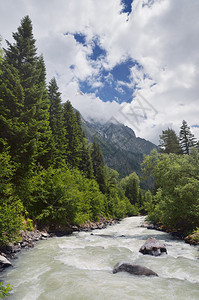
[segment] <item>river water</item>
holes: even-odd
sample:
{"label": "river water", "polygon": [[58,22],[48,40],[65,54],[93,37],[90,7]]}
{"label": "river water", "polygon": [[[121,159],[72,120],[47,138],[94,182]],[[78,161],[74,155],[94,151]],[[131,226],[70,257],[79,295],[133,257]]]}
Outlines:
{"label": "river water", "polygon": [[[139,227],[144,217],[133,217],[124,219],[121,223],[102,230],[96,230],[92,232],[86,232],[74,233],[70,236],[49,239],[45,241],[41,241],[36,244],[35,248],[22,252],[18,259],[14,260],[14,267],[9,269],[3,273],[3,279],[5,283],[11,283],[13,286],[13,293],[8,300],[16,299],[21,300],[49,300],[53,299],[60,300],[99,300],[154,299],[175,299],[179,300],[188,299],[199,299],[199,247],[186,244],[182,241],[173,239],[169,234]],[[158,273],[159,277],[152,277],[136,276],[123,272],[113,274],[112,271],[115,264],[120,261],[131,262],[145,266]],[[168,253],[158,257],[139,254],[139,249],[144,243],[148,237],[154,237],[166,243]]]}

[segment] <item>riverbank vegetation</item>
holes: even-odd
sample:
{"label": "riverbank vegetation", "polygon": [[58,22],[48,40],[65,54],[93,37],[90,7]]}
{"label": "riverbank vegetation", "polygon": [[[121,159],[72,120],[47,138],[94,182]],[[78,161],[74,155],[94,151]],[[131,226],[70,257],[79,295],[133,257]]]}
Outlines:
{"label": "riverbank vegetation", "polygon": [[161,226],[171,232],[176,232],[184,236],[191,233],[196,230],[199,225],[199,150],[192,148],[189,155],[187,154],[178,155],[174,153],[158,153],[155,149],[150,156],[145,157],[143,164],[143,171],[146,176],[153,176],[155,183],[155,188],[154,195],[149,198],[144,204],[148,214],[148,219]]}

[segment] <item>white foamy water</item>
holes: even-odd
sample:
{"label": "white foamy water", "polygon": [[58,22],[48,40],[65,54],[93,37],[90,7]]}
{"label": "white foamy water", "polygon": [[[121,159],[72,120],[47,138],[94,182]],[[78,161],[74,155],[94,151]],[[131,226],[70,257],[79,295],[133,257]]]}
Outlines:
{"label": "white foamy water", "polygon": [[[121,223],[102,230],[96,230],[92,232],[85,232],[75,233],[70,236],[58,238],[53,238],[46,241],[41,241],[37,243],[34,249],[24,251],[14,262],[14,267],[9,269],[1,275],[6,284],[8,282],[13,285],[13,293],[9,300],[49,300],[53,299],[60,300],[99,300],[154,299],[174,299],[179,300],[186,299],[199,299],[199,247],[191,246],[181,241],[173,239],[169,234],[139,227],[144,217],[133,217],[124,219]],[[124,272],[115,274],[112,273],[114,265],[120,261],[131,262],[145,266],[158,273],[159,277],[153,277],[135,276]],[[154,257],[140,254],[139,249],[148,237],[154,237],[166,243],[168,255],[165,254],[159,257]]]}

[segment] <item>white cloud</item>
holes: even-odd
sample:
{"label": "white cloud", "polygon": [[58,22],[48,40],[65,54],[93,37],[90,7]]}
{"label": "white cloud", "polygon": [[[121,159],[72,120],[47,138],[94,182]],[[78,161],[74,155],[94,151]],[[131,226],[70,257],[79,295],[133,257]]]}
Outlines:
{"label": "white cloud", "polygon": [[[132,14],[120,14],[122,7],[119,0],[102,0],[98,1],[92,0],[42,0],[38,1],[32,0],[7,0],[0,2],[0,33],[4,39],[12,40],[11,33],[16,31],[22,17],[29,14],[33,22],[34,34],[37,41],[38,53],[43,53],[47,68],[48,80],[57,75],[58,84],[62,93],[63,101],[70,99],[72,103],[85,117],[102,118],[106,120],[116,116],[119,121],[125,122],[135,130],[137,135],[158,142],[161,131],[169,126],[178,131],[183,119],[187,121],[190,126],[199,124],[199,75],[198,71],[199,59],[199,42],[198,38],[199,28],[199,0],[159,0],[151,1],[147,6],[148,0],[134,0],[132,6]],[[91,86],[96,87],[102,85],[98,73],[101,67],[112,69],[115,65],[124,61],[127,56],[137,61],[143,66],[143,70],[135,67],[131,69],[132,82],[138,83],[141,93],[158,112],[155,116],[148,115],[146,119],[140,118],[139,126],[135,126],[121,115],[121,106],[115,101],[111,103],[102,101],[93,94],[89,95],[78,95],[78,79],[84,80],[89,77]],[[94,64],[88,59],[88,54],[91,54],[91,40],[97,36],[101,45],[106,51],[108,56]],[[67,33],[73,33],[80,32],[86,35],[88,46],[84,47],[76,42],[72,35],[63,35]],[[199,138],[199,128],[193,128],[192,132]],[[122,84],[118,81],[118,88],[122,88]],[[154,81],[157,85],[151,86]],[[145,79],[144,74],[149,75]],[[71,64],[75,68],[70,68]]]}

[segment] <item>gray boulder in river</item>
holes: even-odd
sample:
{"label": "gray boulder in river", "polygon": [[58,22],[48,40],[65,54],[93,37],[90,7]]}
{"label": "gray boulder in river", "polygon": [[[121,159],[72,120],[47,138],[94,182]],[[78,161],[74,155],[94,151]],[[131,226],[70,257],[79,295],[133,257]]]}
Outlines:
{"label": "gray boulder in river", "polygon": [[0,269],[3,269],[7,267],[12,266],[11,262],[6,258],[4,256],[0,255]]}
{"label": "gray boulder in river", "polygon": [[158,276],[158,274],[151,270],[143,266],[138,265],[129,263],[121,262],[119,262],[114,266],[113,273],[122,272],[124,271],[129,273],[132,274],[136,275],[153,276]]}
{"label": "gray boulder in river", "polygon": [[158,256],[162,254],[162,253],[166,253],[167,255],[167,250],[164,244],[154,238],[148,238],[144,244],[140,249],[139,252],[143,253],[141,254],[146,254],[154,256]]}

